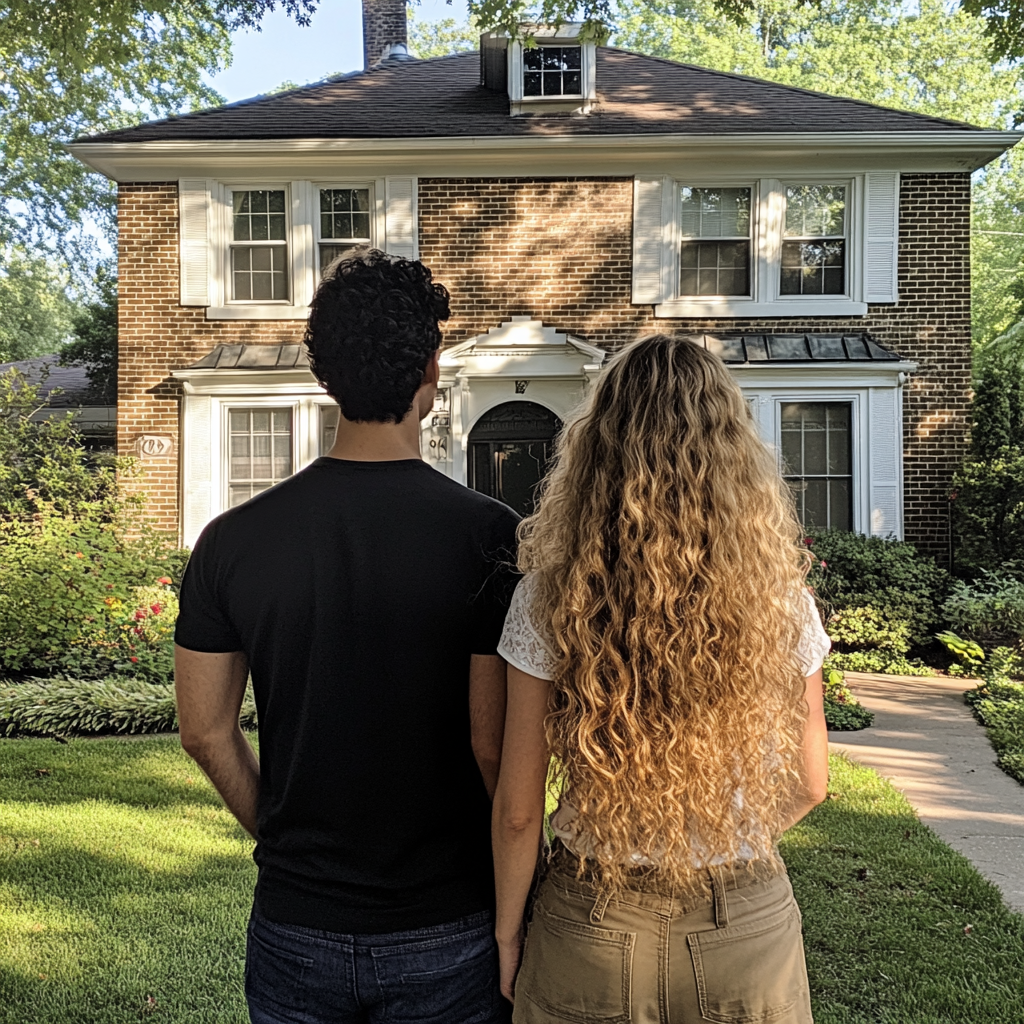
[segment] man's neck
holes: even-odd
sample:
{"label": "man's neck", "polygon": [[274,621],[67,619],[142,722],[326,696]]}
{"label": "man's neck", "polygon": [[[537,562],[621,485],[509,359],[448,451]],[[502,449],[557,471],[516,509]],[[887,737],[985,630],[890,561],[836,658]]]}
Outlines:
{"label": "man's neck", "polygon": [[327,454],[329,458],[353,461],[378,462],[420,459],[419,418],[415,406],[400,423],[353,422],[340,415],[335,443]]}

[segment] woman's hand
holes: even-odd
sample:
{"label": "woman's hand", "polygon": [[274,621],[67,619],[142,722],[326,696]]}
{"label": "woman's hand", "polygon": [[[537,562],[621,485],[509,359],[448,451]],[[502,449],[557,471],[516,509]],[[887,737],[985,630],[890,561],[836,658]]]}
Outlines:
{"label": "woman's hand", "polygon": [[500,972],[500,986],[501,994],[510,1002],[514,1003],[514,995],[515,983],[521,962],[524,940],[524,932],[521,927],[518,932],[511,938],[506,940],[498,939],[498,945]]}

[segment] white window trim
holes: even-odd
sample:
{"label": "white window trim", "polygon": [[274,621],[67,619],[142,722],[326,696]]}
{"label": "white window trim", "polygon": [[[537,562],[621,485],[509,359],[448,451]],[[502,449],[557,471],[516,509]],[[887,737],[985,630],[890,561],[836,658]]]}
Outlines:
{"label": "white window trim", "polygon": [[569,111],[581,108],[587,112],[596,99],[596,43],[581,43],[578,37],[583,23],[567,23],[556,27],[540,26],[524,26],[524,30],[531,34],[542,45],[581,46],[581,93],[576,95],[527,97],[523,95],[524,49],[521,39],[510,39],[508,52],[508,92],[512,117],[524,113],[537,113],[543,111]]}
{"label": "white window trim", "polygon": [[368,243],[371,247],[382,248],[379,240],[385,237],[383,180],[362,178],[354,179],[333,178],[326,180],[318,180],[311,182],[312,194],[313,266],[315,283],[320,281],[322,269],[320,265],[320,243],[332,244],[334,240],[321,238],[320,229],[319,193],[321,189],[344,189],[365,188],[369,190],[370,206],[370,238],[368,242],[351,242],[352,246]]}
{"label": "white window trim", "polygon": [[[864,175],[787,175],[785,179],[723,176],[712,181],[705,179],[665,179],[663,242],[664,294],[672,297],[655,305],[655,317],[864,316],[868,308],[864,295],[865,228]],[[679,295],[681,227],[681,187],[716,187],[752,187],[752,245],[755,256],[751,268],[751,297],[728,296],[699,298]],[[784,214],[784,188],[794,184],[846,184],[849,189],[846,216],[847,264],[847,295],[833,297],[779,295]]]}

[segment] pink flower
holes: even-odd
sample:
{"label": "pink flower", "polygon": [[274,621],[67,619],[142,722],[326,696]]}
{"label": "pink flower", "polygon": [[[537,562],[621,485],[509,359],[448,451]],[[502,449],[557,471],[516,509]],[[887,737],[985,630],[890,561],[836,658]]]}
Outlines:
{"label": "pink flower", "polygon": [[824,569],[828,568],[827,567],[827,562],[823,560],[821,561],[820,562],[820,567]]}
{"label": "pink flower", "polygon": [[131,656],[129,660],[133,663],[138,663],[139,660],[137,656]]}
{"label": "pink flower", "polygon": [[809,537],[805,537],[803,542],[808,547],[812,546],[813,542],[813,538]]}
{"label": "pink flower", "polygon": [[150,606],[150,610],[152,614],[157,615],[161,613],[162,607],[159,603],[155,603]]}
{"label": "pink flower", "polygon": [[136,621],[144,620],[147,616],[147,612],[143,609],[139,609],[135,612],[134,617]]}

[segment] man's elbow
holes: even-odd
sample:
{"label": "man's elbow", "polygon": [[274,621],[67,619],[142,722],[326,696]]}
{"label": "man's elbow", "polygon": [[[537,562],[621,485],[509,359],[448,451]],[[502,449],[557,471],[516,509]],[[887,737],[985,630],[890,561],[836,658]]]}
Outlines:
{"label": "man's elbow", "polygon": [[179,722],[179,737],[181,745],[185,752],[195,760],[201,762],[213,750],[227,742],[228,737],[224,735],[223,730],[215,730],[186,723]]}
{"label": "man's elbow", "polygon": [[499,812],[496,816],[496,823],[503,834],[510,839],[514,839],[539,833],[544,815],[528,811],[518,811],[510,809]]}

